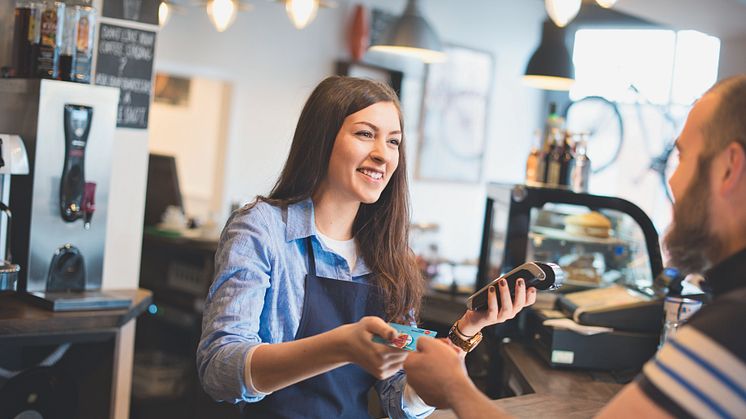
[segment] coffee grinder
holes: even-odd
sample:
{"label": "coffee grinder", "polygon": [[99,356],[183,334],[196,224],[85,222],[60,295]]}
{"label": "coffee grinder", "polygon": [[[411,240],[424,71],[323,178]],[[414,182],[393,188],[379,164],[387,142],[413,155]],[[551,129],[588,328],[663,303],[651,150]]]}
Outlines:
{"label": "coffee grinder", "polygon": [[25,139],[31,168],[30,176],[14,178],[10,194],[10,205],[14,218],[11,244],[14,257],[21,264],[17,291],[53,310],[108,309],[129,306],[130,300],[101,292],[106,234],[113,144],[119,94],[119,89],[47,80],[9,79],[0,81],[3,109],[0,113],[0,131],[18,132]]}

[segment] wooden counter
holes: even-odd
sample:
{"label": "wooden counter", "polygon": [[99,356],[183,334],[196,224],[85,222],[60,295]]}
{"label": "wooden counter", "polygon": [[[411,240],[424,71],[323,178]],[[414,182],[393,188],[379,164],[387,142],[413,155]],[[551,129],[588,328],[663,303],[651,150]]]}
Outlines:
{"label": "wooden counter", "polygon": [[[529,347],[519,343],[512,342],[503,345],[501,354],[505,359],[506,368],[503,383],[519,396],[494,400],[493,403],[515,417],[551,419],[556,418],[591,418],[623,387],[611,374],[606,372],[552,369]],[[443,410],[434,413],[430,418],[445,419],[457,418],[451,410]]]}
{"label": "wooden counter", "polygon": [[31,302],[29,298],[15,293],[0,293],[0,350],[6,357],[3,361],[7,363],[22,363],[13,369],[30,370],[34,364],[29,365],[24,354],[42,352],[47,354],[54,348],[64,344],[71,344],[65,354],[55,365],[58,371],[73,379],[78,397],[75,417],[80,419],[95,418],[109,418],[124,419],[129,417],[129,408],[132,373],[132,352],[136,317],[145,311],[152,299],[151,292],[144,289],[127,290],[107,290],[106,293],[131,298],[132,302],[127,309],[55,312],[43,308]]}
{"label": "wooden counter", "polygon": [[133,299],[128,309],[106,310],[54,312],[33,304],[29,299],[15,293],[8,293],[0,294],[0,341],[35,339],[46,337],[52,338],[56,337],[63,338],[73,336],[95,335],[109,332],[113,332],[143,312],[151,301],[151,292],[144,289],[135,290],[107,290],[106,293]]}

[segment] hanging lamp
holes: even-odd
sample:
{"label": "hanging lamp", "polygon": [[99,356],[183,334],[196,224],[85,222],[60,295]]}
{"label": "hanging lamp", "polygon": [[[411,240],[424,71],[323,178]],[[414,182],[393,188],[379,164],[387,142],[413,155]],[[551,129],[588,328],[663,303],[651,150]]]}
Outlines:
{"label": "hanging lamp", "polygon": [[435,32],[423,16],[420,10],[418,0],[408,0],[407,5],[402,15],[393,26],[391,31],[383,43],[370,46],[370,51],[378,51],[416,58],[426,63],[444,62],[446,58],[441,41]]}
{"label": "hanging lamp", "polygon": [[564,91],[569,90],[574,82],[574,66],[565,42],[565,29],[556,26],[548,18],[543,24],[541,43],[529,60],[524,75],[524,83],[530,86],[546,90],[557,90]]}

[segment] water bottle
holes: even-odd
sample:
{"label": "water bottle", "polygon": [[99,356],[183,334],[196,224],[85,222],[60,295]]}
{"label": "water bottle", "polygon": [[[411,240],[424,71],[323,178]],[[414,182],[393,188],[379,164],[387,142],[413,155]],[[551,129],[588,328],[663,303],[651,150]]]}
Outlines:
{"label": "water bottle", "polygon": [[663,346],[667,340],[674,336],[678,328],[690,317],[701,308],[703,302],[678,296],[667,296],[664,301],[664,311],[665,315],[663,328],[660,341],[659,348]]}

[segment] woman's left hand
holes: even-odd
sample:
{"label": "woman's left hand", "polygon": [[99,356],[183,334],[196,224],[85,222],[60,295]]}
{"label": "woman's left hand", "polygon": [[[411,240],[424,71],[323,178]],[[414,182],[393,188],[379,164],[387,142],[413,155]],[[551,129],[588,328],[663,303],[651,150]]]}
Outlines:
{"label": "woman's left hand", "polygon": [[[477,334],[482,328],[509,320],[513,318],[525,307],[535,303],[537,290],[532,287],[527,290],[523,279],[517,279],[515,289],[515,295],[512,301],[506,279],[502,279],[498,283],[497,287],[490,287],[488,291],[488,310],[476,311],[468,310],[458,321],[458,327],[460,332],[465,335],[470,336]],[[498,310],[498,297],[501,301]]]}

